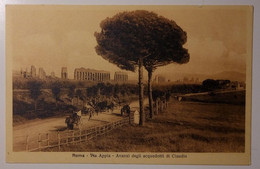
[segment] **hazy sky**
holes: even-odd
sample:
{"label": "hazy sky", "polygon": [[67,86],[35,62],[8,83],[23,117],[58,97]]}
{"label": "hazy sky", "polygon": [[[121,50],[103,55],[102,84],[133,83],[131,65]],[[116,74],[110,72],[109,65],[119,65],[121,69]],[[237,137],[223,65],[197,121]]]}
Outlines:
{"label": "hazy sky", "polygon": [[[249,21],[251,15],[249,7],[224,7],[176,6],[92,6],[52,6],[43,5],[39,6],[7,6],[6,22],[7,56],[13,58],[13,70],[18,70],[28,68],[32,65],[36,66],[38,74],[39,67],[43,67],[48,75],[54,70],[56,76],[60,77],[61,67],[68,67],[69,78],[73,78],[73,73],[75,68],[83,67],[100,70],[106,70],[111,72],[113,77],[114,71],[120,71],[119,68],[105,60],[95,52],[96,41],[93,33],[100,30],[99,23],[107,17],[113,17],[117,12],[141,9],[148,10],[173,20],[187,33],[188,39],[185,48],[189,49],[190,57],[190,62],[183,65],[172,64],[157,69],[154,74],[159,74],[172,72],[181,73],[217,73],[223,71],[238,71],[244,73],[246,70],[245,60],[249,51],[248,42],[251,38]],[[138,77],[133,74],[129,73],[133,77]]]}

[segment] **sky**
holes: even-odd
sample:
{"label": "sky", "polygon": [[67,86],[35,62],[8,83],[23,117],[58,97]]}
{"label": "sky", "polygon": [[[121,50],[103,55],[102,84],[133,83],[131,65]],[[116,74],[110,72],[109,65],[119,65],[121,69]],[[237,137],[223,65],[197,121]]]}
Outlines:
{"label": "sky", "polygon": [[[27,5],[11,5],[6,7],[6,56],[12,58],[12,70],[30,69],[31,64],[35,66],[38,74],[39,67],[43,67],[48,75],[54,71],[56,76],[60,77],[61,67],[68,67],[69,78],[73,78],[74,69],[82,67],[93,69],[110,71],[112,75],[116,71],[124,71],[105,60],[95,52],[96,40],[93,34],[101,30],[99,25],[101,21],[108,17],[112,17],[119,12],[126,11],[130,11],[139,9],[152,11],[160,15],[175,21],[183,30],[187,32],[187,42],[184,46],[190,52],[190,61],[186,64],[170,64],[157,69],[153,74],[168,74],[173,72],[177,74],[187,73],[208,74],[212,74],[227,71],[237,71],[241,73],[246,73],[246,58],[251,56],[249,55],[251,49],[248,42],[251,40],[251,28],[250,21],[252,12],[248,6],[153,6],[64,6],[44,5],[33,6]],[[131,79],[137,79],[137,69],[135,74],[127,71]]]}

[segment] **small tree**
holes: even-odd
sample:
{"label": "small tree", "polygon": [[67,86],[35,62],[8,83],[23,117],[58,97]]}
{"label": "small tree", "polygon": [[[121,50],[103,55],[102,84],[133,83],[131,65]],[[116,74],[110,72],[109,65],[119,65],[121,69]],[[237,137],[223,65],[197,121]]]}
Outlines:
{"label": "small tree", "polygon": [[105,97],[110,99],[113,94],[113,85],[112,85],[109,83],[107,83],[104,88],[104,90],[102,90],[102,94],[105,96],[107,96]]}
{"label": "small tree", "polygon": [[73,84],[69,86],[68,91],[68,96],[71,100],[71,105],[73,102],[73,98],[75,94],[75,90],[76,86]]}
{"label": "small tree", "polygon": [[97,85],[93,85],[95,86],[89,87],[86,89],[86,95],[88,98],[90,100],[94,98],[96,101],[96,98],[98,94],[98,89]]}
{"label": "small tree", "polygon": [[77,101],[78,106],[79,105],[79,101],[81,98],[84,102],[83,96],[83,93],[81,89],[77,89],[76,91]]}
{"label": "small tree", "polygon": [[218,82],[216,80],[212,79],[208,79],[204,80],[202,84],[205,90],[206,89],[208,91],[214,90],[218,88],[219,86]]}
{"label": "small tree", "polygon": [[55,99],[55,103],[57,109],[58,106],[58,102],[61,92],[61,84],[58,82],[54,82],[51,86],[51,90],[53,95]]}
{"label": "small tree", "polygon": [[42,83],[39,81],[32,80],[34,81],[28,81],[28,85],[27,83],[29,89],[31,98],[34,99],[34,109],[36,112],[37,108],[37,103],[38,99],[41,94],[41,91]]}

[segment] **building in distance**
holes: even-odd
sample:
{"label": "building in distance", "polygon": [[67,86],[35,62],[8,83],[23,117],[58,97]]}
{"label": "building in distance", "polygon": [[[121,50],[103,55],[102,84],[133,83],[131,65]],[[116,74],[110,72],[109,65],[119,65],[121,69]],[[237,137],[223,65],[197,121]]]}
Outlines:
{"label": "building in distance", "polygon": [[31,68],[31,72],[30,73],[32,78],[35,78],[36,76],[36,69],[34,65],[32,65]]}
{"label": "building in distance", "polygon": [[38,75],[39,79],[46,79],[46,74],[45,70],[41,67],[39,69]]}
{"label": "building in distance", "polygon": [[61,70],[61,79],[68,79],[68,76],[67,67],[62,67]]}
{"label": "building in distance", "polygon": [[197,77],[183,77],[183,79],[179,79],[174,82],[174,83],[181,84],[201,84],[201,82],[199,78]]}
{"label": "building in distance", "polygon": [[28,69],[24,70],[22,68],[20,72],[21,76],[21,77],[26,78],[30,77],[30,73],[26,70]]}
{"label": "building in distance", "polygon": [[114,81],[119,83],[122,82],[123,82],[123,83],[128,81],[128,74],[124,72],[115,72],[114,75]]}
{"label": "building in distance", "polygon": [[81,80],[90,81],[101,82],[105,82],[110,81],[110,73],[109,71],[99,70],[91,69],[87,69],[82,67],[80,68],[76,68],[74,71],[74,80]]}
{"label": "building in distance", "polygon": [[55,73],[53,72],[51,72],[50,76],[51,78],[55,78]]}
{"label": "building in distance", "polygon": [[161,83],[165,83],[166,82],[166,78],[164,76],[160,75],[156,75],[153,81],[153,82],[158,84]]}
{"label": "building in distance", "polygon": [[31,68],[29,72],[26,67],[26,70],[22,70],[22,68],[20,72],[21,77],[26,78],[36,78],[36,69],[34,65],[31,65]]}

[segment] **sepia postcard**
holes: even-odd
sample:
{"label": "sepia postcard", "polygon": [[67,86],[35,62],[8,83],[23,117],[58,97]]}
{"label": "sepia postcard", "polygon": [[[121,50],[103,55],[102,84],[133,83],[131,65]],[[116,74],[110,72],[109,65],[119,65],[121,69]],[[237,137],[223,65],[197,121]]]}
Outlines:
{"label": "sepia postcard", "polygon": [[250,165],[251,157],[251,107],[253,6],[106,6],[66,5],[6,5],[6,161],[10,163],[41,163],[132,164],[181,164]]}

